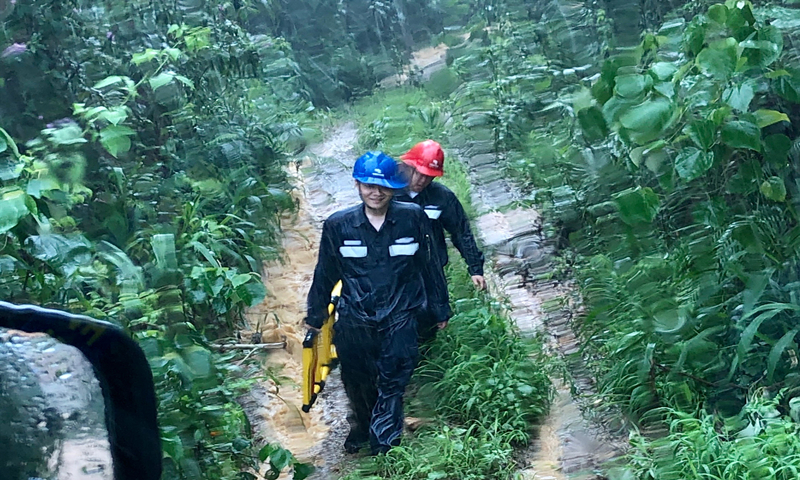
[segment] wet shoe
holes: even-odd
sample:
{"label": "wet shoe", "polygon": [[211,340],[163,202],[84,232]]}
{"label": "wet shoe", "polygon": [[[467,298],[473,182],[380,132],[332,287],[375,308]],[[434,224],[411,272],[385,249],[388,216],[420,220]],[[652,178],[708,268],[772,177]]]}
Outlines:
{"label": "wet shoe", "polygon": [[360,450],[366,446],[369,440],[368,434],[361,432],[351,430],[346,439],[344,443],[344,448],[347,453],[352,454],[358,453]]}

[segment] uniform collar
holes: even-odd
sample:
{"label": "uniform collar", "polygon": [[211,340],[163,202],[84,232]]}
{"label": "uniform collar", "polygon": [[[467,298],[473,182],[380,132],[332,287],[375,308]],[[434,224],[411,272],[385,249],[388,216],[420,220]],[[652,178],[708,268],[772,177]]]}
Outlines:
{"label": "uniform collar", "polygon": [[[370,223],[368,219],[365,212],[366,207],[363,201],[360,206],[357,210],[356,221],[356,226],[359,226]],[[395,224],[396,222],[396,214],[394,204],[395,202],[394,197],[389,203],[386,215],[385,221]]]}

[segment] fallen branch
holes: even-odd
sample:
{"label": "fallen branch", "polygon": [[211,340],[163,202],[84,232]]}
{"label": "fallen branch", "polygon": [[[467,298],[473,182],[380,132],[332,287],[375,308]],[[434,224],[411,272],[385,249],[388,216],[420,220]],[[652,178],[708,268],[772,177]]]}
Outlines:
{"label": "fallen branch", "polygon": [[223,350],[238,350],[261,349],[282,349],[286,347],[286,342],[285,341],[281,342],[270,343],[250,344],[212,344],[211,346],[216,349]]}

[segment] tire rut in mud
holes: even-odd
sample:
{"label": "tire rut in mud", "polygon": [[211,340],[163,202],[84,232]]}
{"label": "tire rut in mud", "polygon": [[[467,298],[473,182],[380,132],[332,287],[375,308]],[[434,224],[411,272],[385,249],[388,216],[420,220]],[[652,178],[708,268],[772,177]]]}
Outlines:
{"label": "tire rut in mud", "polygon": [[579,341],[572,328],[572,318],[580,307],[574,300],[574,286],[569,282],[537,279],[553,270],[554,246],[543,239],[541,215],[532,208],[518,206],[521,198],[515,185],[503,177],[490,143],[462,141],[459,156],[468,168],[472,190],[472,200],[479,212],[476,227],[491,264],[490,283],[494,294],[509,299],[510,315],[523,336],[545,333],[550,351],[565,361],[572,381],[570,385],[554,377],[557,392],[551,411],[539,429],[539,435],[522,455],[521,477],[526,480],[555,480],[568,479],[593,480],[603,478],[596,473],[602,465],[622,455],[626,447],[627,432],[614,411],[596,412],[594,379],[581,358]]}

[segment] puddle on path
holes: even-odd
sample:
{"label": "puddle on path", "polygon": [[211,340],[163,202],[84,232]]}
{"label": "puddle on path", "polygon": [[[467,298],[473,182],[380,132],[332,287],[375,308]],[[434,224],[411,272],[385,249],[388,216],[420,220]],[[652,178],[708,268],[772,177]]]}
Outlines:
{"label": "puddle on path", "polygon": [[325,389],[309,414],[301,412],[302,396],[300,386],[302,379],[302,341],[306,331],[304,324],[306,298],[317,260],[319,236],[323,219],[335,211],[354,204],[358,199],[350,174],[355,155],[352,147],[356,141],[356,128],[351,122],[338,127],[327,135],[324,142],[311,148],[311,155],[303,159],[299,167],[291,171],[296,188],[295,195],[299,208],[296,214],[283,219],[285,259],[265,266],[264,280],[269,294],[262,304],[250,310],[247,315],[252,331],[261,332],[263,342],[286,341],[286,350],[269,351],[264,363],[265,369],[284,379],[277,383],[270,381],[260,382],[243,401],[251,421],[257,442],[278,442],[302,461],[314,464],[318,469],[312,479],[323,480],[337,477],[336,473],[344,456],[343,444],[347,431],[347,402],[337,369],[329,376]]}

